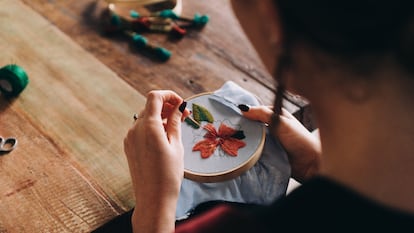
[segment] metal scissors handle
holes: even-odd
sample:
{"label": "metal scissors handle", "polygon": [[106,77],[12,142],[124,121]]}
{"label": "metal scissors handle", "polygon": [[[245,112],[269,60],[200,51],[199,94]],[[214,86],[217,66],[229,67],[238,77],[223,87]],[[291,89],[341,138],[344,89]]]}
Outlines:
{"label": "metal scissors handle", "polygon": [[4,138],[0,136],[0,153],[6,153],[11,151],[15,149],[17,145],[18,142],[16,138],[12,137],[6,138]]}

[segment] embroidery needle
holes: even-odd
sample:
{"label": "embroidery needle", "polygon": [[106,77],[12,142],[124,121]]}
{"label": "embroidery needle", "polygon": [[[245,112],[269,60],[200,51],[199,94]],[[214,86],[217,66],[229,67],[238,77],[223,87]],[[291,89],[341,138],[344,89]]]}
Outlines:
{"label": "embroidery needle", "polygon": [[186,122],[191,125],[195,128],[197,129],[201,127],[201,124],[199,123],[190,116],[188,116],[185,118],[185,122]]}
{"label": "embroidery needle", "polygon": [[[197,129],[201,127],[200,123],[195,120],[191,117],[191,115],[188,115],[184,120],[187,124],[191,125],[193,128],[197,128]],[[180,104],[179,109],[179,111],[183,114],[186,109],[187,103],[188,102],[184,101]],[[191,114],[191,111],[189,111],[190,113]]]}

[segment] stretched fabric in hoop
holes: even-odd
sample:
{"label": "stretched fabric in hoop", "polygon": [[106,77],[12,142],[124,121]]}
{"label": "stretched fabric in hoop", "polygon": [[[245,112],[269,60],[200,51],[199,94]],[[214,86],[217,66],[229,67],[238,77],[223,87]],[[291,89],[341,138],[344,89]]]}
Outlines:
{"label": "stretched fabric in hoop", "polygon": [[[285,195],[290,175],[290,167],[286,153],[278,141],[274,140],[267,131],[264,148],[261,156],[257,163],[250,169],[237,178],[223,182],[213,183],[200,183],[186,179],[183,180],[177,205],[176,216],[177,219],[185,219],[197,205],[209,201],[225,201],[256,204],[269,204],[279,197]],[[241,114],[237,106],[240,104],[246,104],[252,106],[259,105],[259,102],[254,95],[239,86],[232,81],[227,82],[218,90],[212,95],[212,99],[224,104],[238,113]]]}

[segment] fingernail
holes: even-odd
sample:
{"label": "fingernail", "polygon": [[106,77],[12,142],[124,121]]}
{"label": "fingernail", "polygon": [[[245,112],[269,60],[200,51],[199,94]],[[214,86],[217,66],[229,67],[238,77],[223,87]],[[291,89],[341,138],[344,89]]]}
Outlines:
{"label": "fingernail", "polygon": [[242,111],[245,112],[249,111],[250,107],[244,104],[240,104],[239,106],[238,104],[238,108]]}
{"label": "fingernail", "polygon": [[187,105],[187,103],[188,102],[184,101],[180,104],[179,109],[179,110],[182,114],[183,113]]}

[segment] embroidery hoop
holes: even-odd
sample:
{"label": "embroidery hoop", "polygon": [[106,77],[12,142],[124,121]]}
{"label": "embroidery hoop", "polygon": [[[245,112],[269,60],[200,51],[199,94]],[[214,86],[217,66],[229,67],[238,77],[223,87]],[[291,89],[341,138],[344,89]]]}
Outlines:
{"label": "embroidery hoop", "polygon": [[[185,178],[195,181],[205,183],[220,182],[236,178],[249,169],[257,162],[260,157],[264,146],[266,131],[266,126],[262,123],[249,120],[243,117],[227,107],[213,100],[209,99],[211,92],[197,94],[185,100],[188,102],[187,108],[192,109],[192,103],[199,104],[208,109],[215,119],[214,124],[217,130],[221,122],[233,128],[244,130],[246,137],[243,141],[247,143],[244,148],[239,149],[237,158],[225,154],[221,149],[217,148],[214,154],[210,157],[206,159],[202,159],[199,151],[192,151],[192,147],[200,140],[202,140],[206,132],[203,128],[198,129],[194,129],[186,123],[182,123],[182,139],[184,147],[184,174]],[[207,122],[202,122],[203,126]]]}

